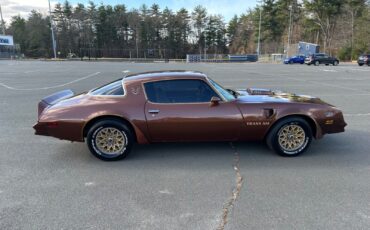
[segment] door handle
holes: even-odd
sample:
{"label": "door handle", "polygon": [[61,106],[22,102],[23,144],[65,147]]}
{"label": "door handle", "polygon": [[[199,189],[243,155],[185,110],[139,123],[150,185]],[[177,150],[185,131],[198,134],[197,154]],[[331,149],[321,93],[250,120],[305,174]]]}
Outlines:
{"label": "door handle", "polygon": [[150,113],[153,114],[157,114],[161,111],[157,109],[151,109],[147,111]]}

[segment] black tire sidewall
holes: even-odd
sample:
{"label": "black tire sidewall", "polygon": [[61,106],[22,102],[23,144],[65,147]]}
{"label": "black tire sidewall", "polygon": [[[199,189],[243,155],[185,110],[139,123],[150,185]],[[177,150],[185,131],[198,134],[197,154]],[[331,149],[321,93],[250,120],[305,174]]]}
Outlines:
{"label": "black tire sidewall", "polygon": [[[272,129],[270,134],[269,136],[270,140],[268,140],[270,148],[271,148],[280,155],[288,157],[292,157],[297,156],[302,153],[306,151],[310,145],[312,141],[312,130],[310,126],[304,119],[298,117],[296,118],[288,118],[281,121]],[[304,130],[305,134],[305,139],[304,143],[299,149],[292,151],[288,151],[283,149],[280,145],[278,139],[279,132],[287,125],[298,125]]]}
{"label": "black tire sidewall", "polygon": [[[87,137],[87,144],[91,153],[96,157],[102,160],[107,161],[114,161],[123,159],[127,156],[131,149],[133,144],[132,132],[131,131],[126,125],[121,122],[114,120],[104,120],[98,122],[91,127],[88,132]],[[111,156],[103,153],[95,146],[95,139],[98,132],[102,129],[109,127],[110,127],[118,129],[125,136],[126,140],[127,143],[125,148],[121,150],[119,154]]]}

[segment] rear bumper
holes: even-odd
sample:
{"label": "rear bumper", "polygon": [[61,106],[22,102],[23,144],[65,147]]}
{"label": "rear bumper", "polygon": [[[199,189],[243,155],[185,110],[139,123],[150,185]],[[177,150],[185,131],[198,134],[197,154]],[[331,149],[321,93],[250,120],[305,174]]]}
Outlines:
{"label": "rear bumper", "polygon": [[35,135],[38,135],[54,137],[59,139],[73,141],[82,142],[84,141],[83,132],[84,122],[82,121],[56,121],[54,122],[40,122],[36,123],[33,127],[35,131]]}

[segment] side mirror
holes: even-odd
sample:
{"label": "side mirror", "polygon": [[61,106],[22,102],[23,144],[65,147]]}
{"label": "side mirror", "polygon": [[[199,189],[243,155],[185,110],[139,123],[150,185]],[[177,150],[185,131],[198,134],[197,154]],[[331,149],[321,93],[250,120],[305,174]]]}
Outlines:
{"label": "side mirror", "polygon": [[221,100],[219,97],[214,96],[210,99],[212,100],[210,101],[212,106],[218,105]]}

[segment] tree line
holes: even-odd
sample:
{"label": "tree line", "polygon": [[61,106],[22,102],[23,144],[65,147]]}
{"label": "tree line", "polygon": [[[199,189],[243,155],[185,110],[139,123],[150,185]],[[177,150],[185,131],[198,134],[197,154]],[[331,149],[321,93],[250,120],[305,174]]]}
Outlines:
{"label": "tree line", "polygon": [[79,56],[147,58],[185,58],[187,54],[236,54],[257,53],[258,37],[261,41],[260,54],[286,53],[288,43],[295,44],[301,41],[316,43],[321,46],[321,51],[336,55],[343,59],[351,59],[362,53],[370,51],[370,1],[364,0],[262,0],[259,5],[240,15],[236,15],[227,23],[221,15],[209,14],[204,6],[197,6],[190,12],[184,8],[174,11],[168,8],[161,9],[156,3],[151,6],[143,5],[137,9],[129,9],[125,4],[111,5],[90,3],[73,6],[67,1],[55,5],[51,15],[52,19],[36,11],[32,11],[27,19],[14,15],[6,29],[7,33],[13,35],[15,42],[19,44],[22,53],[29,57],[53,57],[52,42],[50,29],[52,25],[55,32],[58,57]]}

